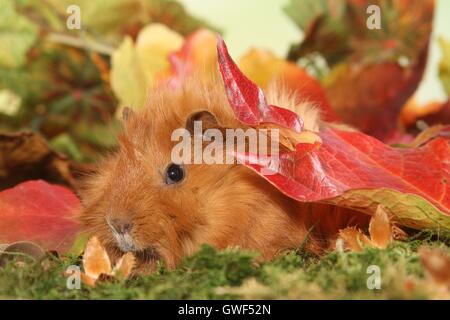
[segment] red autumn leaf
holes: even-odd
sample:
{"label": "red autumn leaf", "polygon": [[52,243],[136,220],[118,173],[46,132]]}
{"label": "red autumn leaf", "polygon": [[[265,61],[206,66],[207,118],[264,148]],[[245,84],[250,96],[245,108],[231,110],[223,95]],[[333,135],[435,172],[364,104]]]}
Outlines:
{"label": "red autumn leaf", "polygon": [[53,185],[41,180],[35,180],[22,183],[13,188],[0,192],[0,243],[10,243],[25,240],[35,242],[48,250],[55,250],[63,252],[70,248],[78,230],[79,226],[75,216],[80,204],[78,199],[73,192],[66,188],[58,185]]}
{"label": "red autumn leaf", "polygon": [[354,67],[350,65],[339,67],[332,75],[333,81],[329,81],[325,87],[328,96],[337,114],[347,123],[365,132],[385,141],[390,140],[397,131],[397,122],[401,109],[410,96],[415,92],[422,78],[426,62],[426,52],[419,57],[418,63],[410,68],[404,68],[395,62],[385,62],[381,64]]}
{"label": "red autumn leaf", "polygon": [[[295,151],[282,153],[274,167],[274,159],[264,158],[249,154],[235,154],[239,160],[260,174],[285,194],[299,201],[308,202],[324,202],[373,214],[380,204],[403,224],[410,227],[419,228],[442,226],[450,229],[450,192],[448,183],[450,179],[450,148],[447,140],[443,138],[434,139],[419,148],[393,148],[372,137],[359,132],[326,128],[319,133],[323,143],[308,144],[298,143]],[[261,90],[257,90],[255,85],[242,74],[227,53],[223,41],[219,40],[218,47],[220,68],[230,104],[239,120],[244,123],[258,124],[258,117],[253,115],[260,101],[265,101]]]}
{"label": "red autumn leaf", "polygon": [[[298,144],[296,152],[280,154],[279,168],[275,174],[267,174],[263,176],[287,195],[300,201],[321,201],[354,209],[373,214],[377,205],[382,204],[392,212],[404,225],[416,228],[443,226],[450,229],[450,192],[448,182],[450,178],[450,148],[446,139],[442,138],[435,139],[420,148],[393,148],[367,135],[357,132],[349,132],[333,129],[327,129],[320,133],[323,144],[312,149],[310,144]],[[266,164],[258,158],[259,163],[249,163],[248,166],[261,173]]]}
{"label": "red autumn leaf", "polygon": [[299,118],[297,114],[289,110],[270,105],[266,101],[263,91],[242,73],[230,57],[225,43],[221,37],[218,37],[218,44],[217,46],[219,66],[222,77],[225,84],[226,93],[231,106],[237,118],[243,123],[252,126],[256,126],[265,123],[273,123],[291,129],[296,132],[301,132],[303,125],[303,121]]}

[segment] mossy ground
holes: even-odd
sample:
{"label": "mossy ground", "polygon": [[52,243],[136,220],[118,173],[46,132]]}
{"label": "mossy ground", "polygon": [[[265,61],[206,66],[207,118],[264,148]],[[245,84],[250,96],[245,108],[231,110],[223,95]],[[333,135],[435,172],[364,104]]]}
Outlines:
{"label": "mossy ground", "polygon": [[[204,246],[195,256],[188,258],[174,271],[167,271],[162,265],[156,274],[130,279],[125,282],[114,281],[101,283],[94,289],[82,285],[81,289],[67,289],[63,272],[69,265],[81,263],[77,258],[66,258],[62,259],[50,256],[40,263],[30,263],[20,266],[12,262],[0,271],[0,298],[41,299],[222,299],[234,298],[285,299],[430,299],[443,297],[441,293],[426,276],[417,252],[420,246],[440,247],[450,253],[450,237],[428,233],[422,233],[404,242],[394,242],[385,250],[366,248],[362,253],[346,252],[332,252],[320,258],[309,255],[301,250],[287,252],[271,262],[261,263],[256,260],[257,254],[233,249],[219,252],[208,246]],[[369,290],[367,284],[368,277],[367,268],[372,265],[379,266],[381,274],[381,289]]]}

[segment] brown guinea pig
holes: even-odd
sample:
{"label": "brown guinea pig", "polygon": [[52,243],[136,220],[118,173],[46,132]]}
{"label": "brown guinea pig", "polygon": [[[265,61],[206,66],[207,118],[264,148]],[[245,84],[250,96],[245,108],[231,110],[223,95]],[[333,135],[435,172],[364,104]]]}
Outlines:
{"label": "brown guinea pig", "polygon": [[[162,85],[150,92],[148,106],[140,112],[127,115],[124,120],[124,131],[118,138],[120,146],[117,152],[106,158],[98,167],[97,172],[87,179],[81,195],[84,207],[81,218],[87,231],[99,238],[113,257],[127,251],[132,251],[138,259],[140,266],[151,270],[155,260],[161,259],[171,269],[184,257],[193,254],[204,242],[220,249],[232,246],[259,251],[263,259],[270,259],[282,251],[297,248],[302,244],[311,252],[318,253],[327,247],[337,230],[347,225],[354,216],[332,206],[316,204],[303,204],[287,197],[258,175],[243,165],[235,164],[191,164],[179,165],[172,162],[171,152],[177,142],[170,140],[175,129],[187,127],[194,116],[213,127],[244,128],[236,119],[228,103],[223,85],[219,80],[203,81],[194,78],[178,90]],[[319,118],[319,112],[307,103],[299,103],[297,97],[278,86],[273,86],[265,93],[269,103],[292,109],[303,118],[307,130],[318,131],[323,124]]]}

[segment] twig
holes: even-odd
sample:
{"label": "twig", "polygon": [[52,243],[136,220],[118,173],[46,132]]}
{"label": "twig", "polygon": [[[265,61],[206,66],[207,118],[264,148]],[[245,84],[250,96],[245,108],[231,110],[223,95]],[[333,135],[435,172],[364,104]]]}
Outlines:
{"label": "twig", "polygon": [[69,46],[88,50],[96,52],[102,54],[110,56],[114,52],[114,48],[108,45],[99,43],[85,39],[65,34],[58,33],[52,32],[47,35],[46,40],[52,42]]}

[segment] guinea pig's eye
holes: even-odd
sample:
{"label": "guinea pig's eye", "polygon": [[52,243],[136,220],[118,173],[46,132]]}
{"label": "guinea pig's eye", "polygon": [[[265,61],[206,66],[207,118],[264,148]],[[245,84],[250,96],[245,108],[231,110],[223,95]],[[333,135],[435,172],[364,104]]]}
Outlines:
{"label": "guinea pig's eye", "polygon": [[166,171],[165,181],[167,185],[178,183],[182,181],[185,175],[185,173],[183,167],[179,165],[171,163],[168,167]]}

